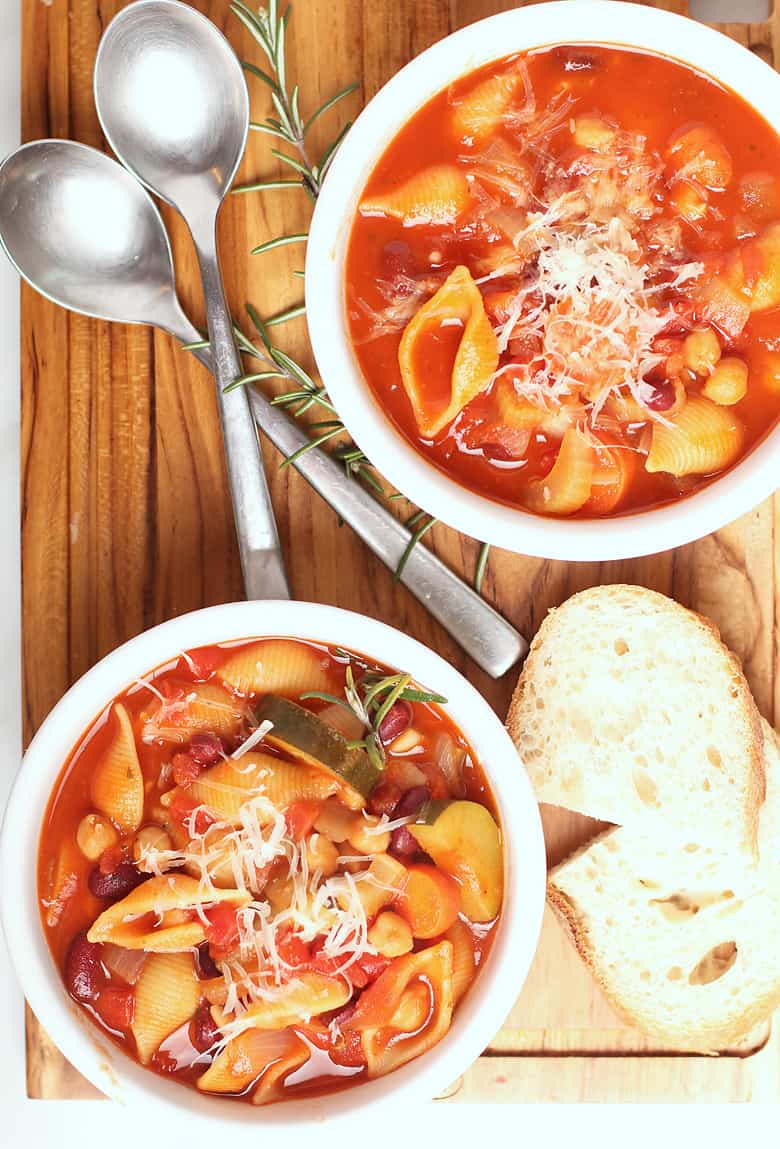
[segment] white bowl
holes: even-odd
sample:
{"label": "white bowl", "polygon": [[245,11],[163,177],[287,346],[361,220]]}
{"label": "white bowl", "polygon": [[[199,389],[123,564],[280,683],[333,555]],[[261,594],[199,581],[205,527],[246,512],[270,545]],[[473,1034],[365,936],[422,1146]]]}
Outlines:
{"label": "white bowl", "polygon": [[[426,647],[389,626],[351,612],[310,603],[271,601],[220,605],[178,617],[136,637],[105,657],[72,687],[47,717],[28,749],[7,808],[0,845],[0,906],[8,947],[20,981],[32,1009],[57,1046],[82,1074],[111,1098],[125,1102],[167,1107],[176,1119],[260,1127],[270,1124],[292,1124],[344,1117],[383,1101],[426,1100],[452,1083],[480,1054],[504,1021],[525,980],[537,944],[544,901],[546,866],[540,817],[531,786],[507,733],[487,703],[459,673]],[[137,678],[189,647],[260,636],[292,636],[343,646],[410,673],[420,682],[448,698],[446,709],[471,744],[490,781],[504,829],[506,887],[502,915],[487,963],[456,1013],[451,1030],[433,1050],[386,1077],[321,1098],[285,1102],[262,1109],[202,1094],[143,1069],[99,1034],[67,994],[44,937],[38,911],[36,876],[39,833],[51,791],[68,754],[104,707]]]}
{"label": "white bowl", "polygon": [[435,44],[396,74],[367,105],[350,130],[331,167],[318,200],[310,232],[306,264],[307,320],[315,357],[325,385],[352,437],[384,476],[417,505],[467,535],[520,553],[556,559],[595,561],[632,557],[677,547],[716,530],[751,509],[780,486],[776,457],[780,441],[779,426],[730,472],[696,494],[657,509],[600,520],[564,520],[534,516],[468,490],[424,458],[384,414],[363,377],[349,342],[344,294],[343,270],[350,230],[362,189],[386,147],[417,109],[454,80],[492,60],[535,47],[557,43],[594,43],[638,47],[677,59],[711,75],[744,98],[780,133],[780,76],[753,53],[712,29],[683,17],[639,5],[606,0],[563,0],[508,11],[467,27]]}

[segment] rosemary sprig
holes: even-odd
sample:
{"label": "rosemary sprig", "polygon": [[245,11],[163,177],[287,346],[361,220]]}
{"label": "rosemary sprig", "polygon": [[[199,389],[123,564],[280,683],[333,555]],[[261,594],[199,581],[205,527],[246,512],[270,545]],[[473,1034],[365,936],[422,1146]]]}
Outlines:
{"label": "rosemary sprig", "polygon": [[[268,0],[268,6],[254,11],[242,0],[234,0],[230,9],[259,46],[265,58],[267,69],[246,61],[243,68],[269,88],[274,113],[261,122],[250,122],[250,128],[288,145],[294,154],[272,147],[271,154],[294,174],[294,178],[268,178],[233,188],[235,194],[301,187],[315,203],[325,176],[352,122],[348,121],[332,141],[326,145],[316,162],[312,162],[307,138],[311,127],[325,114],[359,87],[352,83],[334,94],[304,119],[300,111],[300,93],[297,84],[288,91],[286,57],[287,33],[291,10],[289,5],[280,13],[278,0]],[[304,368],[274,344],[268,330],[305,315],[305,304],[298,304],[264,320],[249,303],[246,312],[259,339],[259,345],[236,326],[235,333],[240,350],[260,363],[260,370],[251,371],[232,382],[229,389],[273,379],[283,379],[291,386],[270,400],[297,419],[315,406],[322,407],[330,417],[312,425],[314,433],[309,442],[280,464],[285,468],[299,460],[305,453],[346,435],[346,430],[326,392]],[[399,493],[387,493],[371,461],[350,439],[335,447],[334,456],[343,466],[348,477],[364,482],[375,494],[391,501],[404,497]],[[419,510],[405,523],[409,528],[416,527],[393,575],[398,581],[415,546],[437,521]],[[306,231],[274,237],[252,248],[252,254],[259,255],[308,240]],[[488,549],[482,546],[473,583],[479,590],[487,563]],[[192,345],[192,349],[208,346],[208,342]],[[296,270],[293,277],[302,278],[304,273]]]}
{"label": "rosemary sprig", "polygon": [[370,672],[355,680],[351,665],[347,665],[343,698],[324,692],[311,691],[301,695],[301,700],[316,699],[340,706],[358,718],[367,729],[363,738],[352,740],[347,744],[351,747],[363,749],[376,767],[381,770],[385,767],[385,750],[380,734],[381,725],[395,703],[401,701],[446,704],[447,699],[438,694],[422,690],[413,684],[410,673],[401,673],[384,676]]}
{"label": "rosemary sprig", "polygon": [[[345,125],[338,137],[326,148],[315,164],[310,158],[306,138],[313,124],[340,101],[358,88],[356,84],[349,85],[330,97],[304,121],[299,109],[299,89],[296,84],[288,93],[286,78],[286,34],[290,11],[289,5],[280,16],[277,0],[269,0],[267,9],[260,8],[256,14],[241,0],[235,0],[230,9],[257,42],[268,62],[269,70],[265,71],[252,64],[244,64],[245,69],[269,87],[275,116],[269,116],[262,123],[252,122],[250,128],[272,136],[291,146],[297,154],[293,155],[274,147],[270,151],[282,164],[296,172],[299,178],[288,181],[271,181],[239,187],[236,191],[266,190],[271,187],[301,186],[313,202],[317,198],[321,184],[338,146],[350,125]],[[285,242],[296,241],[288,237]]]}

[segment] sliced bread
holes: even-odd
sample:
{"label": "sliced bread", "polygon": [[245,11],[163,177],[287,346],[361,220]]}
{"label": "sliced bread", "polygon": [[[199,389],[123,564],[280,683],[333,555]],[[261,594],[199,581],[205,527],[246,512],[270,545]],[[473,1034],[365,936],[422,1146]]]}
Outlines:
{"label": "sliced bread", "polygon": [[780,750],[776,734],[767,725],[765,743],[768,795],[760,820],[761,861],[755,866],[743,854],[732,858],[713,848],[677,845],[633,827],[610,830],[550,872],[547,897],[569,929],[577,948],[617,1012],[645,1032],[679,1048],[712,1053],[734,1044],[780,1005],[780,766]]}
{"label": "sliced bread", "polygon": [[602,820],[659,833],[671,831],[684,843],[711,845],[755,856],[758,814],[764,794],[762,735],[758,712],[737,658],[724,646],[713,624],[662,595],[637,586],[615,585],[592,588],[575,595],[547,617],[535,637],[511,704],[506,725],[532,780],[538,801],[559,805]]}

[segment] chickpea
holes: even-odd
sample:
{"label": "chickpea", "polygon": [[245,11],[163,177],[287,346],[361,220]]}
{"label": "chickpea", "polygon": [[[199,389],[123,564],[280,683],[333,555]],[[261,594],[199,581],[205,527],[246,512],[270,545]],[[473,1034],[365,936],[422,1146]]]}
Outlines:
{"label": "chickpea", "polygon": [[737,403],[746,395],[748,383],[748,367],[744,361],[735,357],[726,357],[721,360],[706,383],[702,390],[703,395],[719,405],[729,406]]}
{"label": "chickpea", "polygon": [[143,827],[136,833],[133,844],[133,857],[136,862],[140,862],[146,850],[170,850],[172,846],[172,841],[168,833],[162,827],[152,824]]}
{"label": "chickpea", "polygon": [[685,181],[679,181],[675,185],[670,198],[670,202],[676,214],[689,223],[699,222],[705,215],[708,209],[708,199],[706,190],[693,183]]}
{"label": "chickpea", "polygon": [[84,856],[91,861],[97,861],[104,851],[116,845],[119,839],[118,832],[109,820],[99,814],[91,813],[84,816],[78,825],[76,837],[78,847]]}
{"label": "chickpea", "polygon": [[338,868],[339,851],[333,842],[323,834],[315,832],[309,837],[306,848],[307,863],[310,871],[318,870],[326,877],[332,876]]}
{"label": "chickpea", "polygon": [[714,331],[710,328],[692,331],[685,339],[683,345],[683,359],[685,367],[699,376],[710,376],[721,357],[721,349],[719,341]]}
{"label": "chickpea", "polygon": [[673,174],[714,189],[722,189],[728,186],[732,179],[733,167],[729,152],[716,132],[705,124],[696,124],[675,133],[670,140],[665,155],[667,166]]}
{"label": "chickpea", "polygon": [[574,144],[598,152],[605,152],[609,150],[615,139],[615,129],[600,117],[589,115],[582,115],[574,119],[572,132]]}
{"label": "chickpea", "polygon": [[293,899],[294,884],[290,876],[274,878],[266,884],[263,897],[269,902],[274,915],[290,907]]}
{"label": "chickpea", "polygon": [[383,854],[387,852],[390,842],[390,833],[386,831],[380,832],[372,832],[374,827],[378,825],[379,819],[374,816],[361,816],[349,833],[348,840],[350,844],[358,853],[368,855]]}
{"label": "chickpea", "polygon": [[346,841],[360,816],[349,810],[337,799],[329,799],[324,804],[314,823],[314,829],[334,842]]}
{"label": "chickpea", "polygon": [[411,951],[413,947],[413,936],[411,928],[404,918],[391,911],[384,911],[379,914],[368,932],[368,941],[384,956],[392,958],[405,954]]}

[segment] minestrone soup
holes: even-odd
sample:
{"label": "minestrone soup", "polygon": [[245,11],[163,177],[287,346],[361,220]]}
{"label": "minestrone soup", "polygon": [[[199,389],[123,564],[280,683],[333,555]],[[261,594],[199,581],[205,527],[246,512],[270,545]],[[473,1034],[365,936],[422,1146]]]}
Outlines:
{"label": "minestrone soup", "polygon": [[429,101],[392,140],[362,192],[349,243],[345,286],[349,328],[356,356],[378,403],[424,456],[467,488],[532,512],[560,516],[605,516],[662,504],[694,491],[736,463],[776,423],[780,406],[780,138],[750,106],[710,78],[668,58],[626,48],[558,45],[503,59],[458,80]]}
{"label": "minestrone soup", "polygon": [[489,950],[503,900],[502,837],[486,779],[463,737],[439,706],[446,700],[355,654],[296,640],[274,638],[191,650],[133,684],[98,717],[67,761],[52,795],[41,834],[38,879],[41,917],[48,942],[69,993],[99,1028],[142,1065],[203,1091],[261,1104],[334,1089],[389,1073],[439,1042]]}

